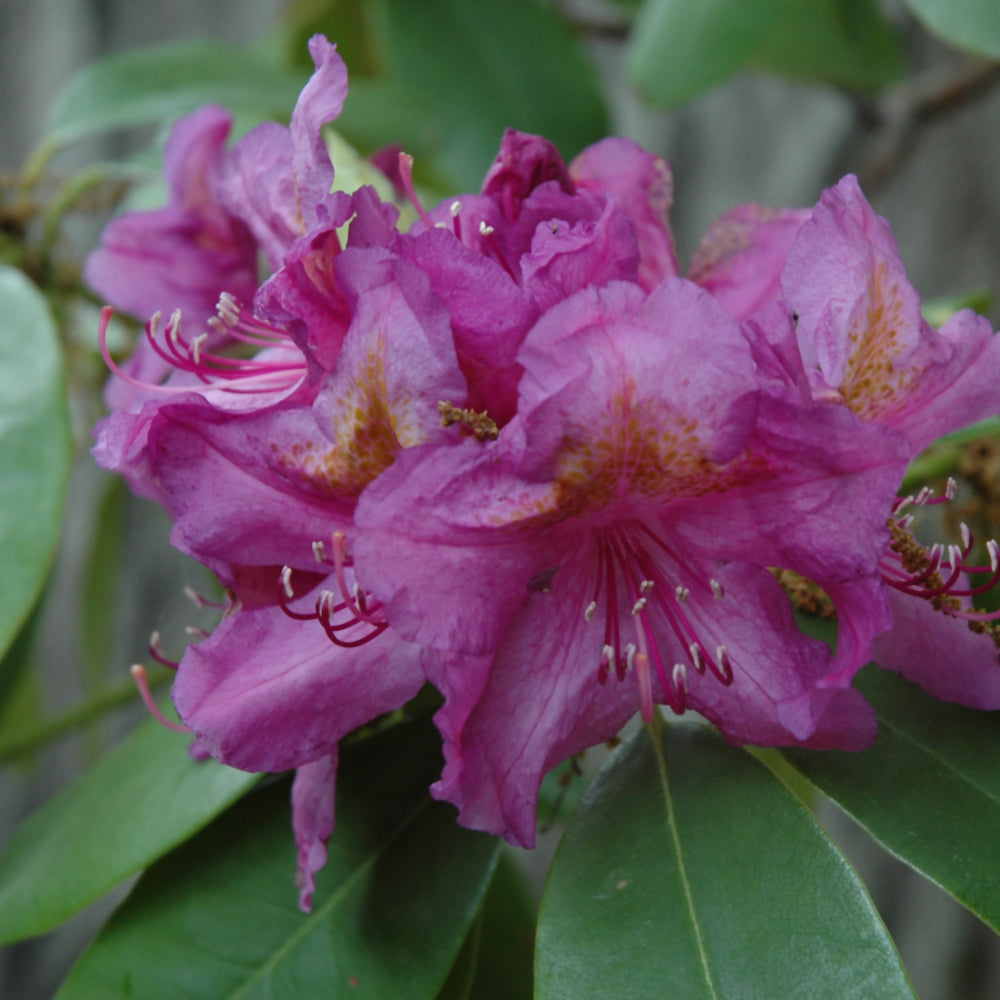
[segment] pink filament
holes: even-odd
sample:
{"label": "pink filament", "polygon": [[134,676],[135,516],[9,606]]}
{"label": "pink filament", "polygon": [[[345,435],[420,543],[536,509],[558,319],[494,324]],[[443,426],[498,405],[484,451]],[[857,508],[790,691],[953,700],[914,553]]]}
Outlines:
{"label": "pink filament", "polygon": [[166,717],[157,706],[153,698],[149,687],[147,674],[143,664],[134,664],[130,671],[145,705],[152,716],[165,727],[173,731],[190,735],[193,731],[183,724],[174,722]]}

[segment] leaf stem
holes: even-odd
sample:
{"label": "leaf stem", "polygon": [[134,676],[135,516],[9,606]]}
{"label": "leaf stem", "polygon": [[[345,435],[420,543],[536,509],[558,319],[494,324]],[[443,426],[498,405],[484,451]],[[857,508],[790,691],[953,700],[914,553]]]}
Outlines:
{"label": "leaf stem", "polygon": [[[4,735],[0,740],[0,764],[35,750],[53,740],[86,726],[109,710],[136,700],[139,696],[134,681],[130,679],[88,699],[59,715]],[[162,684],[172,676],[172,672],[164,668],[157,668],[149,671],[150,687]]]}

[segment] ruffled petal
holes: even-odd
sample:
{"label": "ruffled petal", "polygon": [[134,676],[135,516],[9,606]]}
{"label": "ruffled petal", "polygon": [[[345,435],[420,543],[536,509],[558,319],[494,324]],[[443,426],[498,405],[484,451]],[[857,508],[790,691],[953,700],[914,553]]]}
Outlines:
{"label": "ruffled petal", "polygon": [[[237,610],[222,622],[208,639],[188,647],[178,670],[172,694],[180,716],[193,731],[201,746],[222,762],[249,771],[284,771],[335,753],[341,737],[383,713],[400,707],[416,694],[424,680],[420,648],[404,642],[390,630],[355,648],[345,649],[333,644],[318,621],[293,621],[280,608],[274,606]],[[371,630],[363,623],[344,631],[343,638],[349,641]]]}
{"label": "ruffled petal", "polygon": [[299,906],[304,913],[311,913],[316,873],[325,865],[328,853],[326,843],[334,827],[335,788],[338,754],[336,747],[331,753],[317,760],[301,766],[297,769],[292,789],[293,828],[297,846],[297,866],[296,883],[300,889]]}
{"label": "ruffled petal", "polygon": [[569,165],[570,175],[578,188],[612,196],[632,226],[637,241],[640,257],[637,281],[649,292],[665,278],[677,275],[679,271],[673,237],[669,222],[669,213],[673,200],[673,183],[669,164],[663,159],[648,152],[630,139],[611,137],[585,148]]}
{"label": "ruffled petal", "polygon": [[777,209],[751,203],[734,207],[712,223],[695,252],[688,274],[690,279],[708,290],[731,314],[740,319],[748,319],[782,295],[781,277],[788,252],[800,228],[810,215],[809,210]]}
{"label": "ruffled petal", "polygon": [[178,547],[204,561],[246,565],[291,565],[307,569],[315,566],[311,544],[351,525],[352,501],[331,489],[328,472],[332,445],[319,429],[310,407],[295,407],[242,415],[225,414],[204,403],[161,408],[149,433],[149,457],[166,506],[176,521],[171,541]]}
{"label": "ruffled petal", "polygon": [[876,663],[918,684],[933,697],[979,709],[1000,709],[1000,662],[997,647],[990,635],[973,632],[966,621],[935,610],[930,601],[906,595],[889,588],[894,628],[876,640],[873,653]]}

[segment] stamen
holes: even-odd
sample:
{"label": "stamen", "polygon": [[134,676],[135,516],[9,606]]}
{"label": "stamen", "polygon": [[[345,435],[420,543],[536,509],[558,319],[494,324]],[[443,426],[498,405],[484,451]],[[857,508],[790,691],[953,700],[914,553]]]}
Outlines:
{"label": "stamen", "polygon": [[456,238],[462,243],[462,230],[460,214],[462,208],[460,201],[456,200],[451,203],[449,210],[453,223],[453,231]]}
{"label": "stamen", "polygon": [[196,366],[201,364],[201,349],[208,338],[208,333],[203,333],[193,338],[191,345],[191,350],[193,362]]}
{"label": "stamen", "polygon": [[129,669],[136,684],[143,702],[152,716],[166,728],[179,733],[191,734],[193,730],[182,724],[173,722],[164,715],[154,701],[149,686],[147,672],[142,664],[135,664]]}
{"label": "stamen", "polygon": [[689,651],[694,669],[701,674],[704,674],[706,666],[700,643],[691,643],[689,647]]}
{"label": "stamen", "polygon": [[[683,663],[678,663],[674,665],[672,675],[674,697],[671,699],[671,706],[677,714],[683,714],[686,708],[688,687],[687,689],[687,677],[686,668]],[[674,704],[674,698],[676,699],[676,705]]]}
{"label": "stamen", "polygon": [[727,686],[732,683],[734,676],[726,647],[721,644],[717,647],[715,665],[718,669],[716,675],[723,684]]}
{"label": "stamen", "polygon": [[495,231],[494,227],[488,225],[485,221],[481,221],[478,228],[479,233],[484,237],[490,237]]}
{"label": "stamen", "polygon": [[945,496],[949,501],[954,499],[957,493],[957,483],[955,479],[950,476],[947,481],[945,492]]}
{"label": "stamen", "polygon": [[965,522],[960,523],[960,533],[962,541],[962,546],[966,553],[972,548],[972,538],[970,530]]}
{"label": "stamen", "polygon": [[995,539],[990,539],[986,544],[986,548],[990,558],[990,564],[992,572],[996,573],[1000,564],[1000,547]]}
{"label": "stamen", "polygon": [[643,579],[640,583],[639,589],[641,594],[646,594],[650,592],[654,587],[654,581],[647,579]]}
{"label": "stamen", "polygon": [[347,564],[346,549],[346,538],[343,532],[337,530],[333,535],[334,558],[335,574],[342,598],[347,606],[358,619],[374,626],[384,628],[387,624],[384,617],[374,617],[367,607],[363,597],[359,598],[362,592],[360,587],[356,581],[352,594],[348,587],[344,570]]}
{"label": "stamen", "polygon": [[286,597],[290,600],[294,598],[294,592],[291,583],[291,579],[292,571],[291,567],[286,565],[282,568],[279,579]]}
{"label": "stamen", "polygon": [[684,603],[689,599],[690,593],[689,588],[678,585],[675,590],[675,596],[679,603]]}
{"label": "stamen", "polygon": [[645,607],[647,602],[646,597],[642,597],[637,600],[633,606],[631,613],[634,616],[638,616]]}
{"label": "stamen", "polygon": [[710,581],[710,585],[712,590],[713,596],[716,601],[721,601],[724,595],[724,591],[720,582],[716,579],[712,578]]}
{"label": "stamen", "polygon": [[322,564],[326,557],[324,544],[322,540],[312,541],[312,549],[315,560],[317,563]]}
{"label": "stamen", "polygon": [[597,607],[596,601],[592,600],[585,609],[584,616],[585,620],[588,622],[592,621],[595,615]]}
{"label": "stamen", "polygon": [[185,633],[192,638],[199,641],[209,638],[210,633],[204,629],[194,626],[185,626]]}
{"label": "stamen", "polygon": [[401,183],[408,199],[413,206],[422,222],[429,228],[433,228],[433,223],[429,215],[420,202],[415,190],[412,177],[413,157],[400,151],[398,159]]}
{"label": "stamen", "polygon": [[160,632],[154,630],[151,635],[148,648],[153,659],[172,670],[176,670],[179,666],[179,662],[167,657],[162,648]]}
{"label": "stamen", "polygon": [[207,599],[189,586],[185,586],[183,592],[190,602],[198,609],[210,608],[223,610],[230,606],[229,602],[220,602]]}

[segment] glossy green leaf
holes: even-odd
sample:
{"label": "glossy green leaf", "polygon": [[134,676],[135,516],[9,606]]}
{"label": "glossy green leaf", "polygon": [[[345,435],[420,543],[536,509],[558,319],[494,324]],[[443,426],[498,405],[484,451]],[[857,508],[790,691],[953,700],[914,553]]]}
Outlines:
{"label": "glossy green leaf", "polygon": [[929,31],[957,47],[995,58],[1000,58],[1000,6],[992,0],[906,0],[910,9]]}
{"label": "glossy green leaf", "polygon": [[312,914],[299,913],[294,883],[295,847],[290,827],[288,784],[283,782],[250,795],[194,839],[150,869],[70,975],[57,1000],[116,1000],[129,995],[147,1000],[249,1000],[298,997],[331,1000],[342,997],[434,998],[444,981],[486,891],[499,849],[496,839],[458,827],[453,807],[431,801],[426,787],[440,769],[439,737],[425,725],[403,724],[344,753],[338,781],[337,824],[329,843],[329,859],[318,879]]}
{"label": "glossy green leaf", "polygon": [[1000,713],[981,712],[935,701],[913,685],[886,671],[868,666],[855,683],[878,710],[880,732],[875,746],[863,752],[783,750],[788,760],[851,815],[893,853],[936,882],[995,929],[1000,931]]}
{"label": "glossy green leaf", "polygon": [[581,802],[557,852],[542,901],[536,965],[536,996],[539,1000],[674,997],[690,1000],[807,997],[811,1000],[900,1000],[914,997],[889,937],[853,869],[784,785],[746,752],[727,745],[712,731],[695,723],[668,726],[659,738],[644,729],[608,759]]}
{"label": "glossy green leaf", "polygon": [[[606,114],[594,68],[550,6],[531,0],[429,0],[417,4],[407,0],[380,0],[372,5],[367,47],[381,56],[384,75],[352,75],[350,95],[336,127],[363,150],[398,142],[416,157],[416,167],[426,178],[430,173],[446,185],[477,190],[507,127],[545,134],[569,157],[606,133]],[[335,37],[350,8],[338,5],[329,14],[330,36]]]}
{"label": "glossy green leaf", "polygon": [[50,138],[60,144],[84,135],[105,130],[165,122],[207,103],[217,102],[235,111],[256,112],[258,116],[288,119],[306,76],[273,68],[258,55],[216,41],[196,40],[164,45],[107,57],[86,67],[72,78],[51,107]]}
{"label": "glossy green leaf", "polygon": [[0,550],[3,554],[3,571],[0,575],[0,656],[10,646],[35,603],[45,581],[58,539],[70,459],[70,438],[62,356],[52,316],[42,294],[19,270],[0,266]]}
{"label": "glossy green leaf", "polygon": [[646,0],[634,27],[627,59],[627,75],[652,103],[667,105],[681,104],[741,69],[756,69],[804,79],[827,81],[863,89],[884,85],[901,73],[902,64],[899,43],[875,0],[759,0],[753,4],[742,0]]}
{"label": "glossy green leaf", "polygon": [[0,944],[48,931],[196,832],[243,793],[258,777],[210,761],[194,762],[187,753],[188,739],[150,720],[94,768],[24,821],[0,857]]}
{"label": "glossy green leaf", "polygon": [[510,853],[502,852],[481,910],[463,946],[462,952],[437,1000],[531,1000],[533,979],[535,908],[525,877]]}

